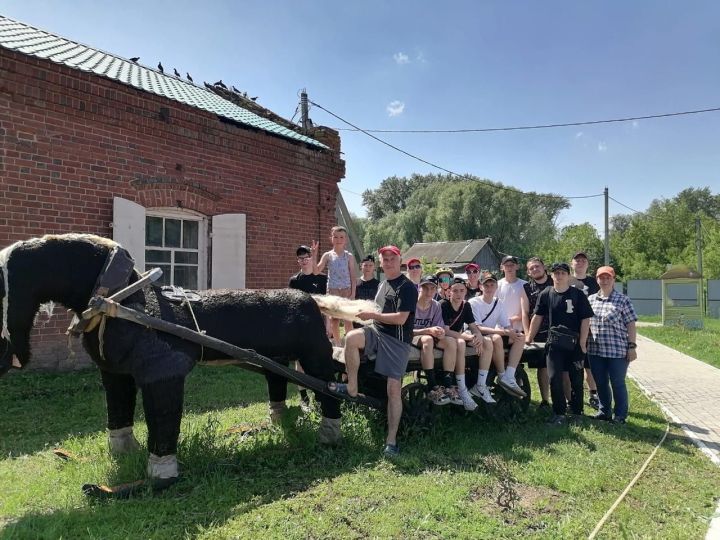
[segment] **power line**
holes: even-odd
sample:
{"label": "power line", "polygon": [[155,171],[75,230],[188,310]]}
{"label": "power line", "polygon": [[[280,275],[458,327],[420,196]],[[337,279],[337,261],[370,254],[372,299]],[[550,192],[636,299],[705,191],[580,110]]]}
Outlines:
{"label": "power line", "polygon": [[599,197],[605,195],[603,193],[579,196],[566,196],[546,194],[530,194],[515,188],[495,184],[491,182],[469,176],[460,174],[410,153],[392,144],[385,141],[339,116],[313,101],[309,101],[315,106],[329,114],[335,118],[372,138],[373,139],[391,148],[414,159],[451,175],[475,181],[493,188],[540,198],[561,199],[581,199]]}
{"label": "power line", "polygon": [[608,196],[608,198],[616,203],[633,212],[638,214],[642,214],[643,212],[638,211],[622,203],[611,196]]}
{"label": "power line", "polygon": [[360,193],[355,192],[347,189],[345,188],[337,188],[341,191],[344,192],[358,196],[362,197],[363,195]]}
{"label": "power line", "polygon": [[609,119],[560,123],[503,127],[464,129],[441,129],[395,130],[370,129],[365,130],[355,127],[353,129],[345,128],[333,128],[340,131],[362,131],[367,133],[468,133],[512,131],[542,129],[556,128],[561,127],[570,127],[623,122],[662,118],[708,113],[720,111],[720,107],[660,114],[640,116]]}

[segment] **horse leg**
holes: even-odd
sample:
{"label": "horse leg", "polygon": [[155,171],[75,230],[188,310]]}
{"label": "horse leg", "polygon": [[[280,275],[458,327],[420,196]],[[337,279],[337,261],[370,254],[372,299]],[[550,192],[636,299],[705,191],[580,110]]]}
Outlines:
{"label": "horse leg", "polygon": [[139,449],[140,446],[133,433],[134,415],[137,389],[133,377],[126,374],[117,374],[101,371],[101,377],[106,396],[109,439],[109,447],[112,454],[128,453]]}
{"label": "horse leg", "polygon": [[184,377],[175,377],[146,384],[141,387],[144,411],[148,429],[148,449],[150,453],[148,464],[148,476],[161,484],[174,482],[178,476],[178,471],[176,454],[183,408],[184,390]]}
{"label": "horse leg", "polygon": [[[323,336],[321,341],[314,347],[309,344],[299,358],[300,363],[304,372],[323,381],[331,381],[335,378],[332,361],[318,361],[322,358],[332,358],[332,349],[328,340]],[[321,403],[322,417],[317,439],[323,444],[336,444],[340,442],[342,436],[340,427],[341,421],[340,402],[336,399],[323,393],[315,391],[316,399]]]}
{"label": "horse leg", "polygon": [[274,373],[266,372],[265,377],[267,382],[269,398],[269,407],[270,419],[272,423],[279,423],[286,409],[287,387],[287,379]]}

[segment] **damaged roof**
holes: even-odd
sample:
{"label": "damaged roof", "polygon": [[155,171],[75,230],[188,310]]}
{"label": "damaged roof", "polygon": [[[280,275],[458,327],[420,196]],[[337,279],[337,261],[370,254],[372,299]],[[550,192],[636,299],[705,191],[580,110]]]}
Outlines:
{"label": "damaged roof", "polygon": [[417,243],[413,244],[403,255],[403,262],[407,261],[413,258],[423,259],[430,262],[435,261],[440,264],[450,265],[465,264],[473,261],[475,257],[483,248],[486,244],[490,243],[490,246],[493,250],[490,237],[482,239],[477,239],[457,241],[445,241],[439,242]]}
{"label": "damaged roof", "polygon": [[304,135],[263,117],[223,98],[210,90],[169,74],[137,64],[125,58],[90,47],[0,15],[0,47],[30,56],[51,61],[78,70],[91,73],[194,107],[247,126],[324,149],[329,147],[312,138]]}

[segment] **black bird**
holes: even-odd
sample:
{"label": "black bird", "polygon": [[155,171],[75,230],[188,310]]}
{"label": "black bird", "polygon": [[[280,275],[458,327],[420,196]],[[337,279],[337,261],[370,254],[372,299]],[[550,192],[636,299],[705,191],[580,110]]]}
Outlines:
{"label": "black bird", "polygon": [[186,72],[186,76],[187,78],[191,83],[194,82],[192,77],[190,76],[189,72]]}
{"label": "black bird", "polygon": [[242,96],[245,98],[249,97],[248,96],[247,92],[246,91],[242,93]]}
{"label": "black bird", "polygon": [[213,88],[213,86],[208,83],[204,81],[203,83],[206,88],[212,90]]}
{"label": "black bird", "polygon": [[157,68],[161,73],[164,73],[164,69],[161,63],[162,62],[159,62]]}
{"label": "black bird", "polygon": [[130,61],[134,63],[137,63],[140,58],[141,57],[133,57],[129,59],[131,60]]}
{"label": "black bird", "polygon": [[179,72],[178,72],[176,68],[173,68],[174,74],[176,77],[180,78],[181,76]]}
{"label": "black bird", "polygon": [[230,88],[232,88],[232,91],[238,94],[242,94],[241,93],[234,85]]}
{"label": "black bird", "polygon": [[218,86],[224,89],[227,89],[226,85],[224,84],[222,80],[220,80],[214,83],[215,86]]}
{"label": "black bird", "polygon": [[250,99],[255,102],[258,98],[260,96],[254,96],[256,97],[251,97]]}

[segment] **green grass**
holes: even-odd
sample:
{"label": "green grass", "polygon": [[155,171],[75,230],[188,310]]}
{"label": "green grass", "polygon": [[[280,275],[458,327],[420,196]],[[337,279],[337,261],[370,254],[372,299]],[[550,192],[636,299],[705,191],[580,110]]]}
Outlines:
{"label": "green grass", "polygon": [[[564,428],[547,428],[533,406],[527,417],[506,426],[461,413],[450,405],[439,410],[432,433],[401,439],[402,456],[393,463],[380,457],[385,428],[382,414],[351,407],[344,410],[344,445],[331,450],[315,444],[318,414],[304,415],[293,405],[281,429],[267,425],[264,382],[259,376],[238,369],[198,367],[188,379],[180,451],[182,481],[163,493],[144,492],[130,500],[101,502],[85,499],[79,487],[86,482],[115,484],[143,477],[146,454],[142,451],[115,461],[106,452],[103,393],[96,372],[57,374],[14,374],[0,380],[0,538],[380,538],[585,538],[635,474],[662,436],[666,423],[658,408],[631,385],[631,417],[626,427],[584,420]],[[720,472],[675,428],[641,479],[606,524],[599,538],[703,538],[715,508]],[[228,435],[225,429],[244,422],[258,429],[245,436]],[[71,452],[76,458],[64,462],[51,453],[56,445]],[[144,423],[135,426],[140,439],[145,440]]]}
{"label": "green grass", "polygon": [[[638,332],[644,336],[666,345],[720,369],[720,319],[705,318],[703,330],[689,330],[681,326],[655,327],[639,327]],[[660,317],[642,317],[641,320],[651,322],[661,322]]]}

